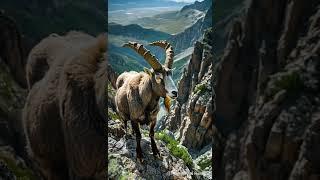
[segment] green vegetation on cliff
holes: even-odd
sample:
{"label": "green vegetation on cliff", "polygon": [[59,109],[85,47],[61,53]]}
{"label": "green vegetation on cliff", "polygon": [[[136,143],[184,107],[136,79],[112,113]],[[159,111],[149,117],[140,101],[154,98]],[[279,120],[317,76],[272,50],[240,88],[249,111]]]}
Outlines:
{"label": "green vegetation on cliff", "polygon": [[182,159],[187,166],[192,167],[193,165],[193,161],[191,156],[188,152],[187,148],[181,145],[180,145],[178,141],[171,137],[163,131],[161,131],[155,133],[155,138],[162,141],[166,143],[166,147],[167,146],[169,150],[172,155],[181,159]]}

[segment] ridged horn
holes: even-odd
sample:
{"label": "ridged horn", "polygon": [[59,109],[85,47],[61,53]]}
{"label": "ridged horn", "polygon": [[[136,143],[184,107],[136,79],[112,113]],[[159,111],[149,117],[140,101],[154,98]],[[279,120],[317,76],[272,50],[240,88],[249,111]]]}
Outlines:
{"label": "ridged horn", "polygon": [[150,51],[143,47],[143,45],[136,42],[130,42],[129,40],[129,42],[122,45],[124,47],[128,47],[133,49],[134,50],[144,58],[150,65],[155,71],[161,71],[163,68],[161,64],[157,58],[153,55],[150,52]]}
{"label": "ridged horn", "polygon": [[166,67],[170,69],[172,68],[173,62],[174,53],[173,48],[170,44],[170,43],[164,40],[160,41],[156,41],[149,44],[150,45],[154,46],[158,46],[164,49],[165,49],[166,53],[165,66]]}

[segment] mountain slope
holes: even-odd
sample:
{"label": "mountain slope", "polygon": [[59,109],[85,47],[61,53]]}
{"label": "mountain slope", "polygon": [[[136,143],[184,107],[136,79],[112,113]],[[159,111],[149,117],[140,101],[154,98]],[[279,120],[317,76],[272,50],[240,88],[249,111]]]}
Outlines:
{"label": "mountain slope", "polygon": [[320,88],[319,77],[320,71],[319,56],[320,48],[319,44],[320,40],[320,1],[313,0],[306,3],[300,0],[282,1],[252,0],[240,18],[234,20],[219,67],[216,91],[217,97],[216,102],[217,106],[215,124],[217,131],[222,134],[220,139],[217,132],[214,137],[222,143],[216,143],[217,156],[214,156],[216,179],[230,180],[241,179],[259,179],[299,180],[320,179],[320,158],[319,154],[320,146]]}
{"label": "mountain slope", "polygon": [[124,26],[119,24],[113,23],[109,23],[108,28],[109,37],[108,40],[108,47],[109,51],[108,56],[110,58],[110,62],[112,66],[117,73],[121,73],[125,71],[136,70],[134,71],[139,71],[143,70],[143,67],[150,67],[148,63],[138,54],[136,52],[129,48],[122,47],[123,44],[129,41],[135,41],[145,45],[145,47],[151,51],[159,59],[163,62],[165,54],[164,54],[163,50],[158,47],[148,46],[148,43],[154,41],[168,39],[171,35],[163,32],[152,30],[154,29],[147,29],[135,24],[129,25]]}
{"label": "mountain slope", "polygon": [[155,15],[155,16],[140,18],[132,22],[133,23],[138,24],[146,28],[151,28],[172,34],[176,34],[181,32],[187,28],[189,26],[195,23],[196,21],[204,16],[204,12],[194,9],[187,9],[184,11],[171,11]]}
{"label": "mountain slope", "polygon": [[200,2],[198,1],[196,1],[192,4],[184,6],[181,10],[181,11],[185,11],[189,9],[193,9],[201,11],[205,11],[209,9],[208,8],[212,5],[212,0],[204,0]]}
{"label": "mountain slope", "polygon": [[109,11],[120,10],[126,10],[134,8],[143,8],[154,7],[152,8],[161,7],[181,7],[189,4],[189,3],[173,1],[155,0],[113,0],[108,0],[108,9]]}
{"label": "mountain slope", "polygon": [[175,35],[170,38],[169,40],[172,44],[177,53],[179,53],[184,50],[188,48],[193,46],[196,41],[201,40],[206,29],[207,29],[212,26],[212,6],[211,6],[206,13],[204,17],[200,19],[194,24],[193,25],[186,29],[181,33]]}
{"label": "mountain slope", "polygon": [[151,29],[144,28],[138,25],[134,24],[126,25],[124,26],[119,24],[113,23],[109,23],[108,26],[108,33],[114,35],[119,35],[137,39],[140,39],[149,42],[155,41],[161,39],[167,39],[171,37],[171,35],[170,34],[159,31],[158,31]]}
{"label": "mountain slope", "polygon": [[[131,50],[120,48],[121,44],[127,42],[128,40],[137,41],[143,44],[147,45],[147,43],[156,40],[168,40],[174,48],[176,55],[181,54],[174,60],[179,60],[173,64],[176,69],[175,81],[179,80],[190,55],[188,48],[194,47],[194,43],[202,38],[205,30],[212,26],[212,6],[206,8],[204,13],[196,9],[204,10],[204,4],[205,5],[211,4],[211,1],[206,0],[199,3],[203,8],[201,8],[197,2],[183,9],[178,12],[166,13],[146,18],[142,18],[143,21],[136,21],[143,25],[153,27],[153,25],[165,28],[170,27],[172,23],[178,26],[182,25],[176,22],[186,23],[185,20],[178,18],[185,18],[185,16],[192,16],[187,18],[195,20],[195,22],[188,23],[189,26],[182,32],[172,36],[173,35],[150,29],[146,29],[138,25],[127,25],[125,26],[113,23],[109,23],[109,34],[111,34],[111,38],[109,38],[109,42],[113,45],[110,47],[119,48],[115,51],[123,53],[118,53],[118,55],[125,55],[125,59],[131,58],[127,56],[128,53],[143,66],[148,66],[141,57]],[[164,52],[162,48],[145,46],[153,52],[158,59],[162,62],[164,61]],[[171,21],[169,24],[164,24],[160,23],[160,26],[157,22],[157,18],[164,22],[166,18]],[[119,72],[119,67],[114,67],[116,71],[120,73],[125,67]],[[128,61],[122,60],[130,64],[128,67],[134,66]],[[184,52],[188,52],[189,53],[182,58]],[[190,13],[196,13],[197,15],[194,14],[190,15]],[[141,69],[142,67],[136,68],[137,69]],[[112,53],[113,50],[109,51]]]}

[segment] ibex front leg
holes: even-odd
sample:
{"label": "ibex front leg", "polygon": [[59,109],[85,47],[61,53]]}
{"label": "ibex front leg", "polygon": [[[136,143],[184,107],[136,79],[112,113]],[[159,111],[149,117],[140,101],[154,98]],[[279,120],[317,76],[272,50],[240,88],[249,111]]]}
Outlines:
{"label": "ibex front leg", "polygon": [[137,160],[141,162],[141,163],[143,162],[143,158],[141,146],[140,141],[141,143],[141,135],[139,127],[138,122],[134,120],[131,120],[132,127],[136,135],[136,152]]}
{"label": "ibex front leg", "polygon": [[149,135],[151,139],[151,145],[153,153],[153,154],[155,158],[159,155],[160,158],[160,153],[156,145],[154,138],[154,128],[156,124],[156,120],[154,120],[151,122]]}

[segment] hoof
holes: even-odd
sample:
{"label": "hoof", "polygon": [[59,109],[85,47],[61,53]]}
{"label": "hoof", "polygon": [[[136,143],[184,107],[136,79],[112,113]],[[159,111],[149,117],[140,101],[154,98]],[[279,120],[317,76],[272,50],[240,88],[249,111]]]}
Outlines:
{"label": "hoof", "polygon": [[158,154],[153,154],[155,160],[156,159],[160,159],[161,161],[162,157],[160,153],[156,153]]}
{"label": "hoof", "polygon": [[152,144],[152,148],[153,156],[155,157],[159,156],[160,157],[161,156],[159,151],[156,145],[154,144]]}
{"label": "hoof", "polygon": [[143,163],[144,160],[142,159],[144,158],[141,151],[138,150],[136,156],[136,158],[138,162]]}
{"label": "hoof", "polygon": [[144,159],[142,158],[138,158],[137,156],[137,161],[142,164],[144,163]]}

